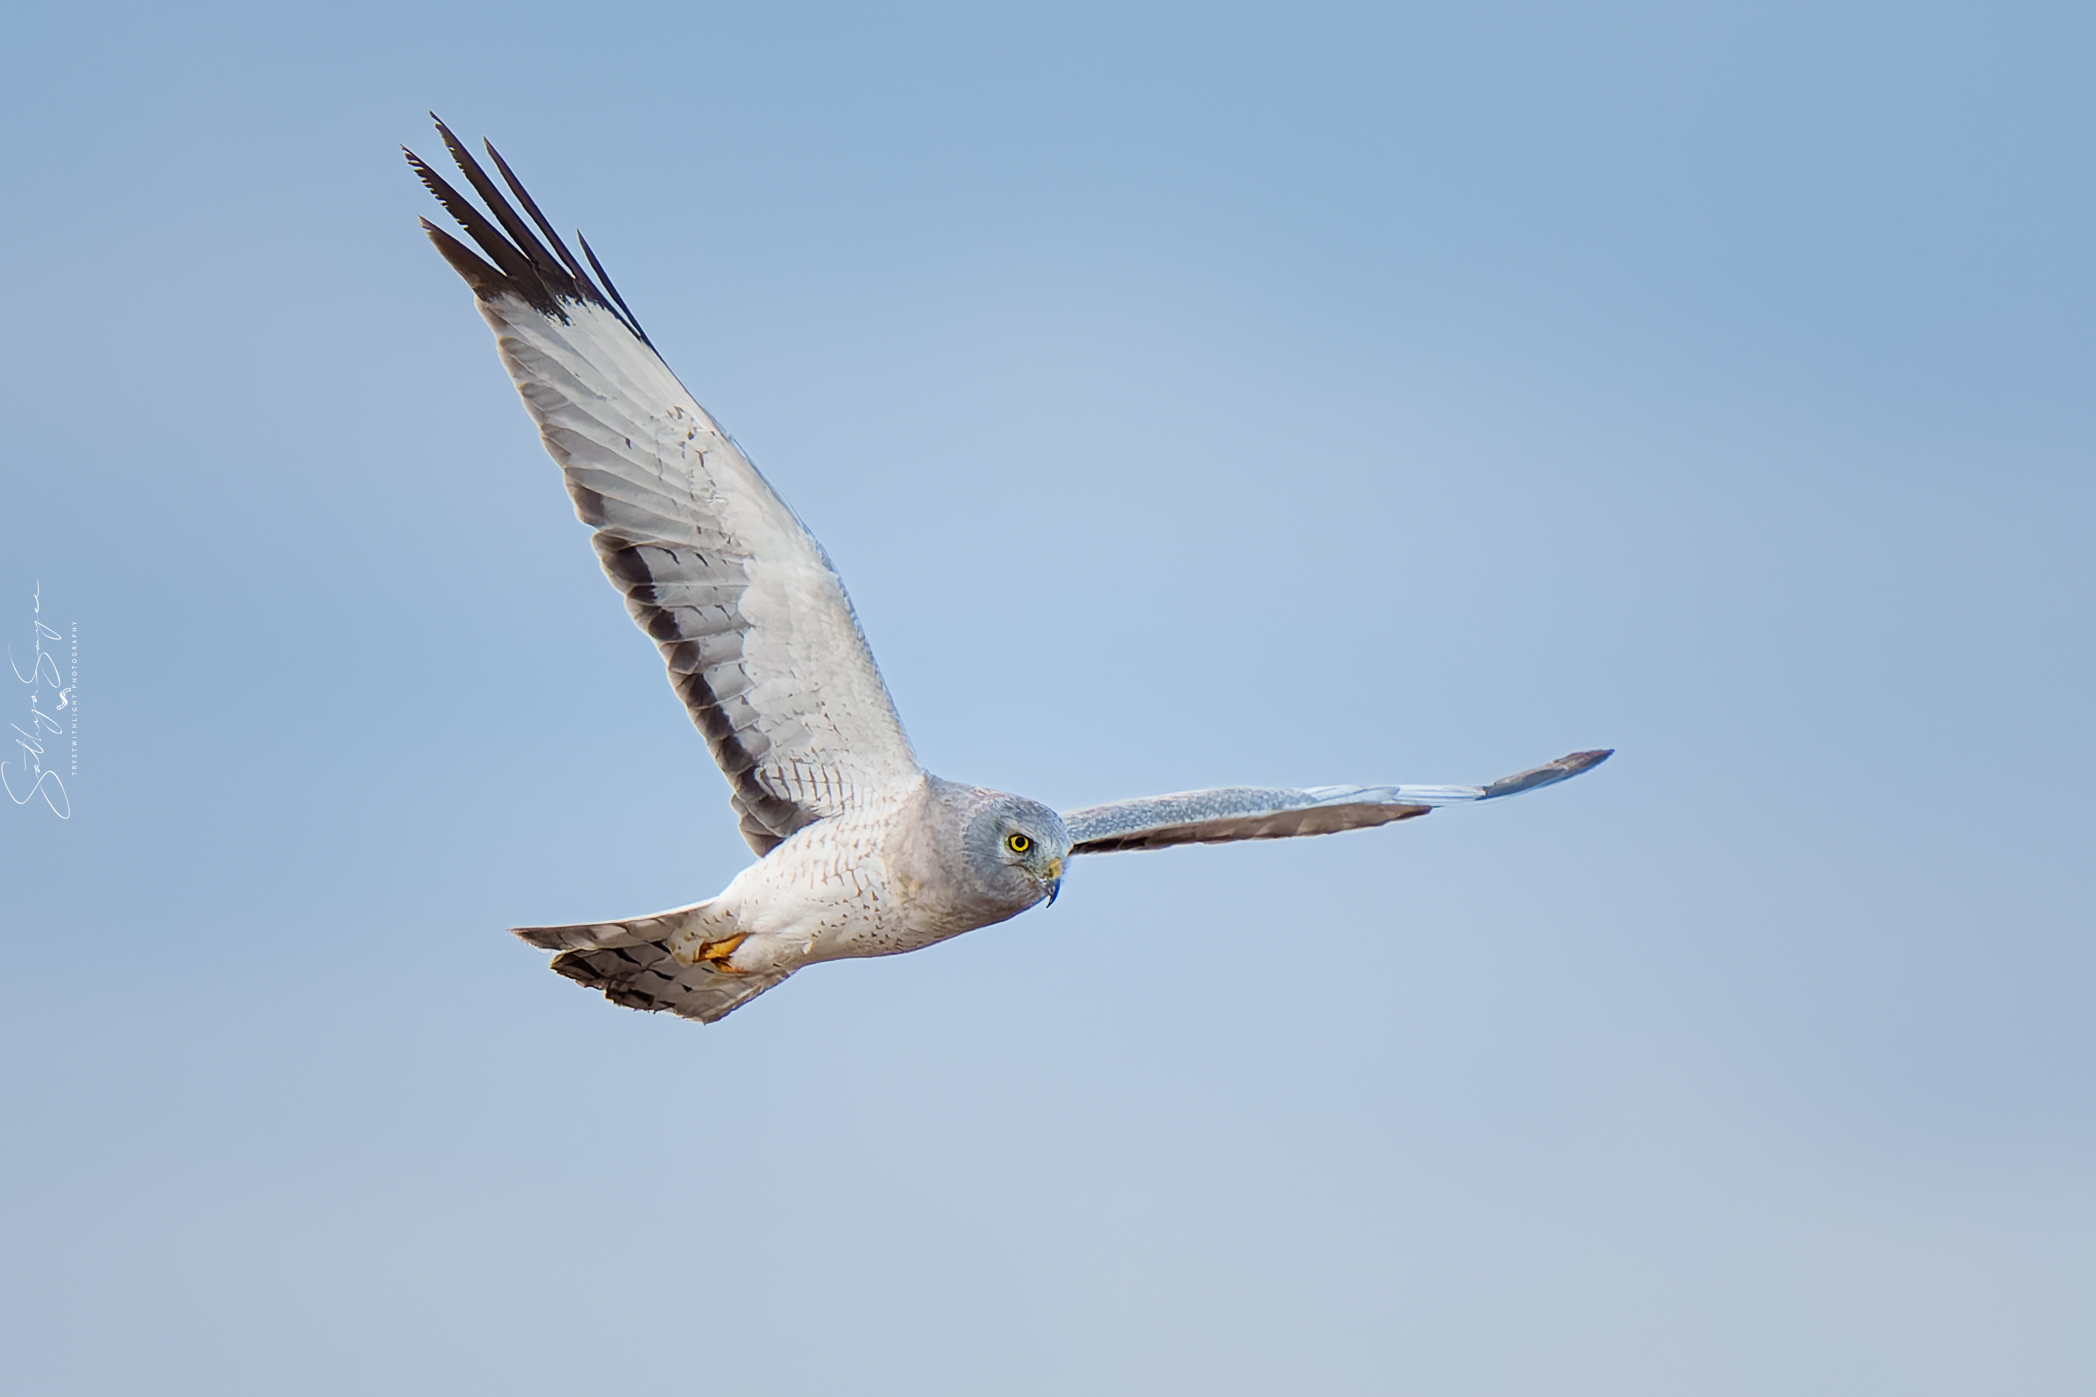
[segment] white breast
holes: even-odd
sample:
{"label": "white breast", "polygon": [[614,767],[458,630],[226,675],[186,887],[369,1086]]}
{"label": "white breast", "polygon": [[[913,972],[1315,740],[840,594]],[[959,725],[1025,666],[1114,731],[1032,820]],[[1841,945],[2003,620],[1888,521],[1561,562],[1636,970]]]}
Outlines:
{"label": "white breast", "polygon": [[735,967],[786,969],[821,960],[895,954],[944,938],[913,926],[907,892],[890,856],[894,833],[913,807],[914,792],[882,799],[804,828],[736,877],[716,902],[751,939],[733,957]]}

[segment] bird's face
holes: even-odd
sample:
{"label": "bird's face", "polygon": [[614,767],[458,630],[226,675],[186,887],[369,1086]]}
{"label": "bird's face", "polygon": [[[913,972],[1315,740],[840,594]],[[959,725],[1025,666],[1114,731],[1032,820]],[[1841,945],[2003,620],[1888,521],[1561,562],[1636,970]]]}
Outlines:
{"label": "bird's face", "polygon": [[1059,816],[1047,807],[1021,797],[1006,796],[994,801],[978,820],[970,842],[977,857],[986,858],[996,870],[994,881],[1029,905],[1045,897],[1051,904],[1056,898],[1070,848],[1070,837]]}

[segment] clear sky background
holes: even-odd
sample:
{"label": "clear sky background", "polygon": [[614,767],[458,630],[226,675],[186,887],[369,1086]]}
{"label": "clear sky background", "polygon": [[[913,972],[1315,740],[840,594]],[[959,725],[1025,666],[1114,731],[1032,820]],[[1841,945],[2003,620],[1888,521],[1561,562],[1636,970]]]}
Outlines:
{"label": "clear sky background", "polygon": [[[2085,1393],[2096,1388],[2096,917],[2090,913],[2096,370],[2096,19],[2087,5],[1677,4],[1334,6],[552,6],[17,6],[0,50],[8,292],[0,636],[28,654],[32,587],[80,639],[81,756],[71,820],[1,804],[0,1388],[29,1393]],[[1071,805],[1212,784],[1486,780],[1584,746],[1621,751],[1574,785],[1371,834],[1082,861],[1057,905],[916,956],[813,970],[714,1029],[623,1012],[551,975],[504,927],[651,911],[712,894],[746,861],[718,775],[594,559],[462,287],[414,228],[431,206],[395,147],[436,154],[425,108],[495,138],[559,225],[583,227],[675,368],[751,451],[837,559],[922,757],[936,772]]]}

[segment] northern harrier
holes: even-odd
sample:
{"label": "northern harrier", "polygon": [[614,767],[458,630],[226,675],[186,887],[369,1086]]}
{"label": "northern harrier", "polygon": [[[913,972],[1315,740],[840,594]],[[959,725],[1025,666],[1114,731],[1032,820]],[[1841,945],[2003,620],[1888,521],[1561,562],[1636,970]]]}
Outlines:
{"label": "northern harrier", "polygon": [[584,268],[490,144],[486,152],[531,225],[442,123],[437,128],[485,213],[409,151],[410,164],[484,256],[424,220],[426,234],[473,291],[506,366],[630,615],[662,650],[670,680],[726,778],[743,835],[760,857],[712,899],[634,919],[516,930],[530,944],[557,952],[551,968],[625,1006],[713,1022],[812,962],[904,953],[1007,919],[1057,895],[1068,859],[1079,854],[1333,833],[1411,819],[1437,806],[1494,799],[1570,778],[1605,760],[1609,751],[1584,751],[1484,786],[1404,785],[1216,789],[1124,801],[1060,814],[1033,800],[933,777],[918,764],[828,556],[733,441],[676,380],[579,234]]}

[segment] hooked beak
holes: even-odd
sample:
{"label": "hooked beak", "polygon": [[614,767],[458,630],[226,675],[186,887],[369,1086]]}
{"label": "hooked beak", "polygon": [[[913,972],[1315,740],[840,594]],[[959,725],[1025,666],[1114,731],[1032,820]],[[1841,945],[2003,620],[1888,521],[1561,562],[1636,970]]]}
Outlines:
{"label": "hooked beak", "polygon": [[1062,860],[1054,860],[1049,866],[1048,875],[1049,895],[1047,905],[1052,907],[1059,895],[1063,866]]}

